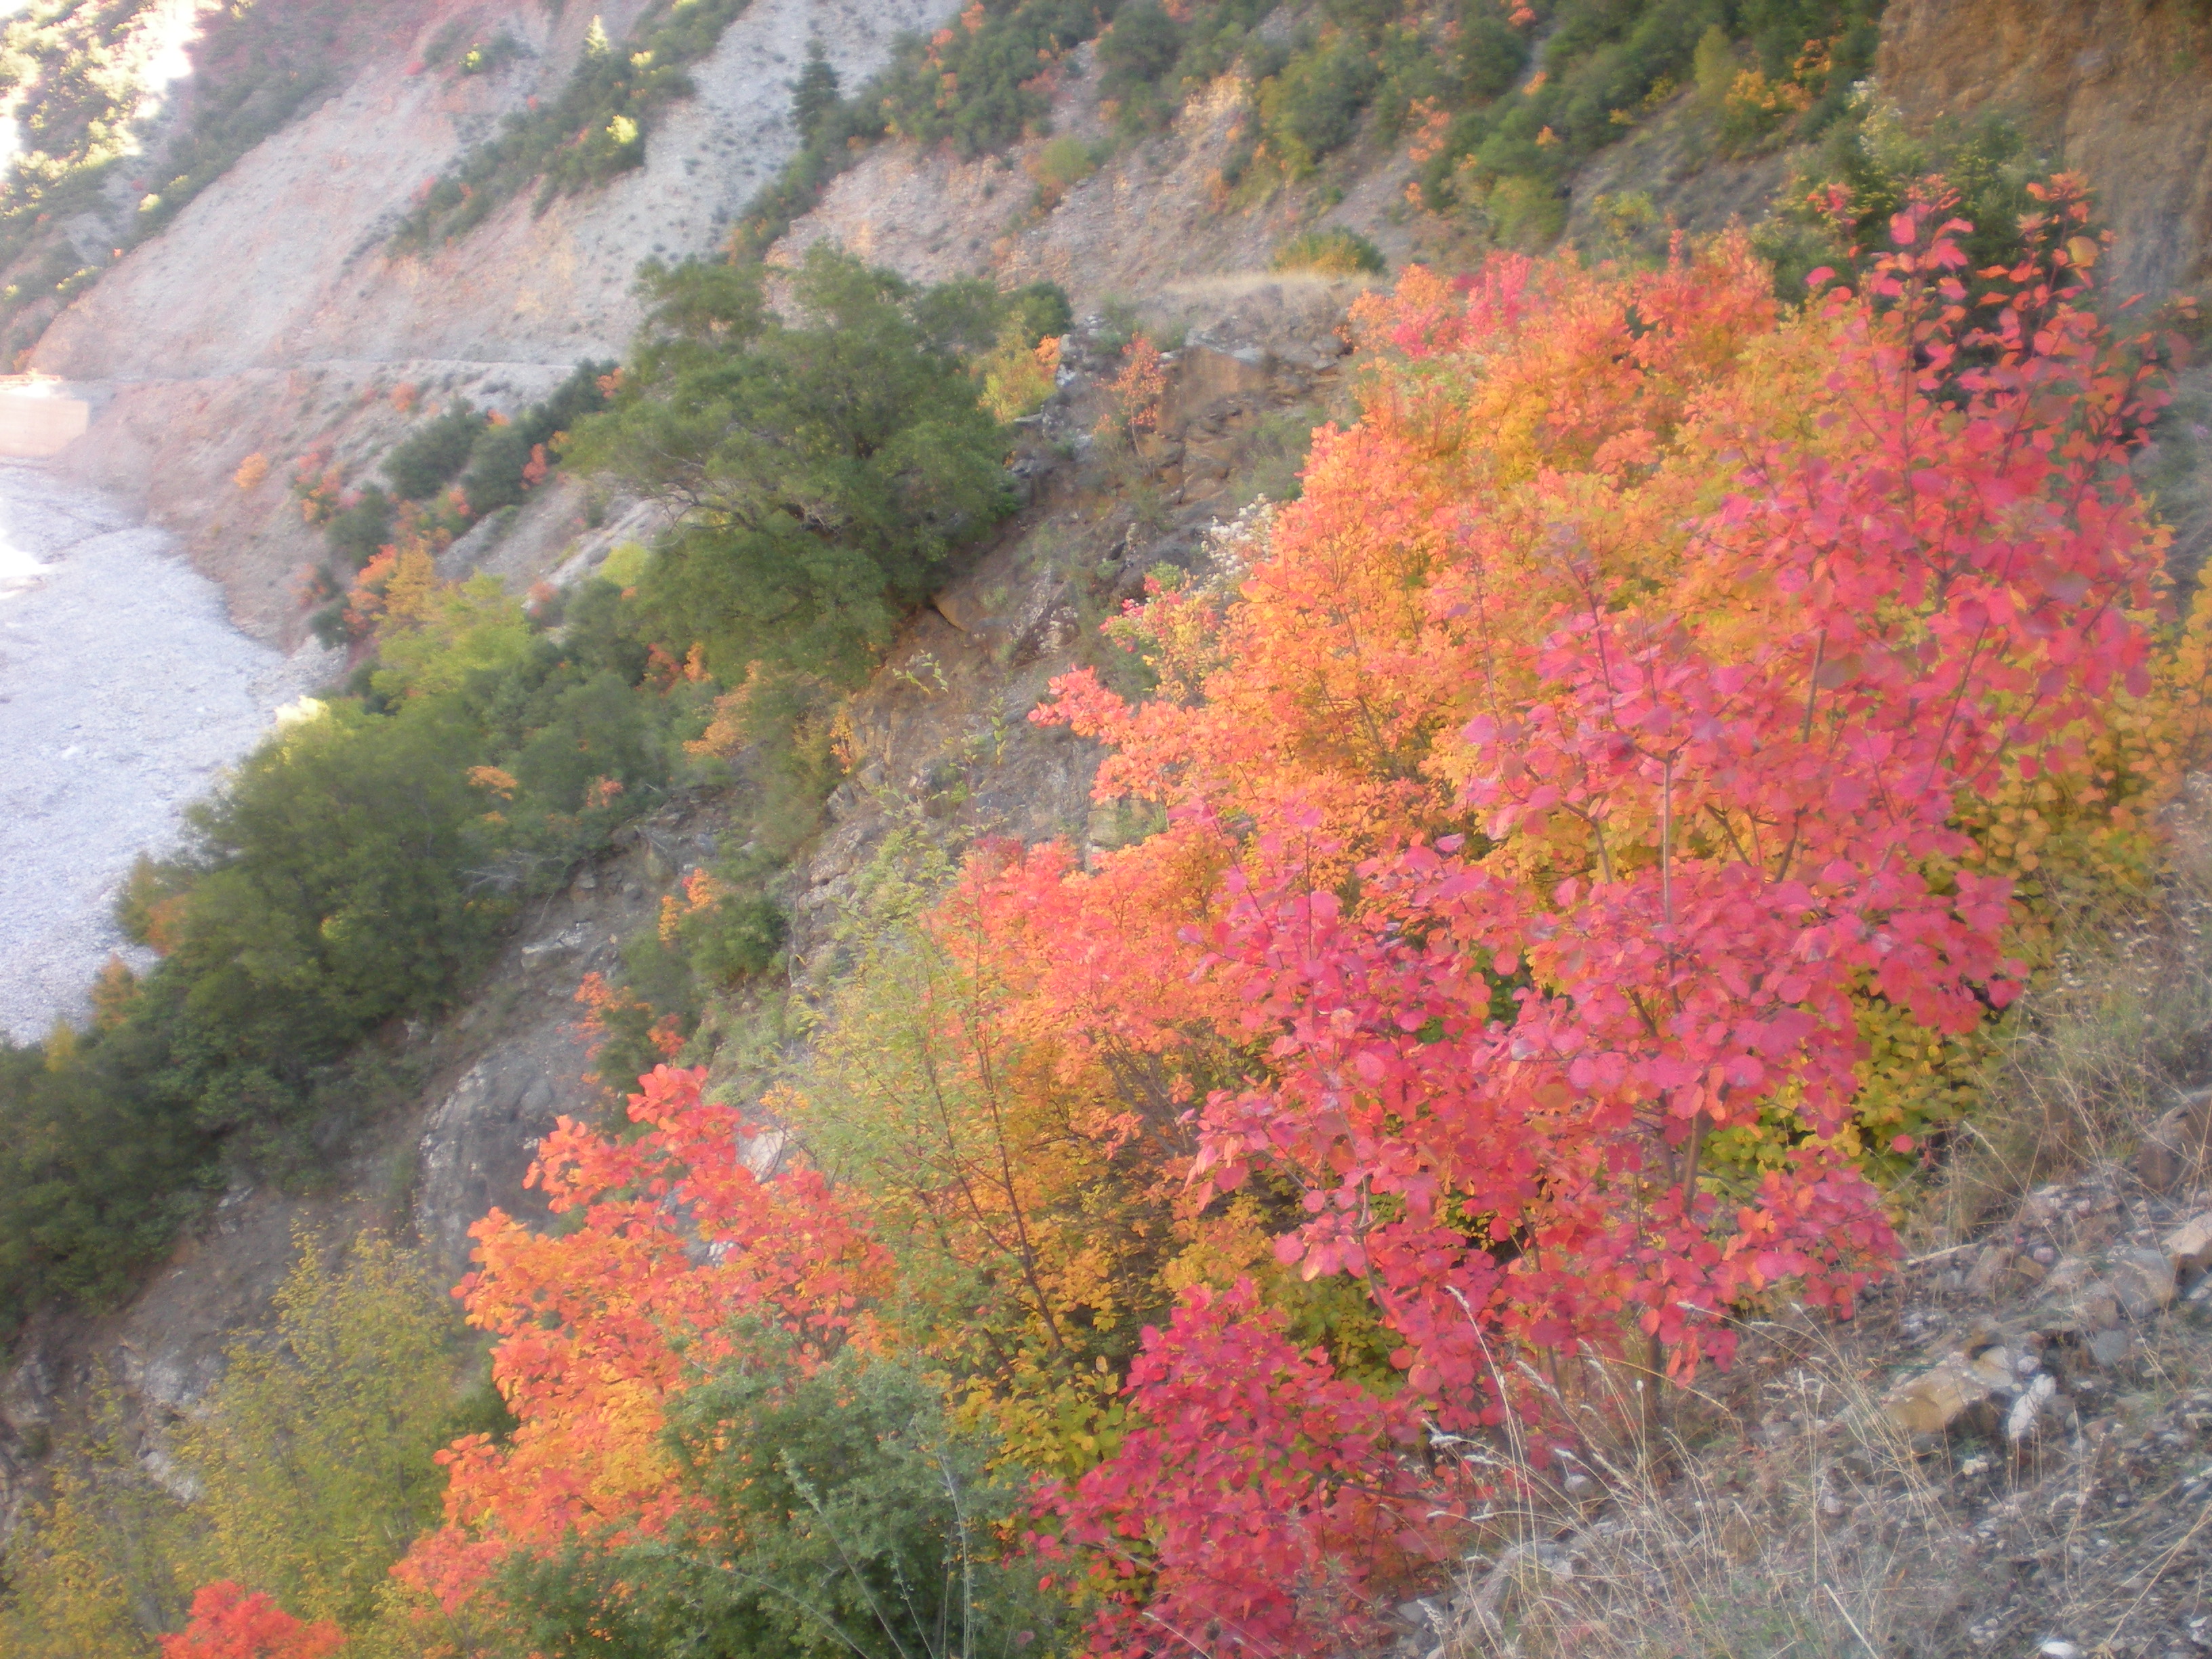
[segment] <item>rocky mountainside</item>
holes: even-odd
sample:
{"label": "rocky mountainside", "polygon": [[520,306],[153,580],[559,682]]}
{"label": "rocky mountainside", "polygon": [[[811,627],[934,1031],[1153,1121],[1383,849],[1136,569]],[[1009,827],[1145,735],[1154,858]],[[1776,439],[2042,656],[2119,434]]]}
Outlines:
{"label": "rocky mountainside", "polygon": [[[402,254],[389,238],[431,182],[508,114],[555,94],[599,27],[619,40],[642,6],[426,0],[343,87],[253,147],[159,234],[127,251],[48,326],[26,367],[69,382],[95,417],[57,464],[177,531],[250,633],[289,649],[307,634],[296,581],[316,543],[288,486],[296,463],[364,466],[428,408],[459,398],[510,412],[544,395],[581,359],[620,357],[639,319],[638,264],[710,254],[797,145],[788,86],[817,38],[849,88],[883,62],[899,33],[944,24],[951,0],[752,0],[690,76],[697,88],[654,131],[643,167],[538,208],[526,191],[450,245]],[[1467,226],[1408,206],[1412,137],[1364,140],[1324,179],[1244,207],[1223,190],[1219,159],[1249,103],[1225,81],[1157,137],[1121,145],[1085,177],[1040,188],[1041,138],[978,160],[884,143],[846,171],[776,246],[776,261],[829,239],[919,281],[967,275],[1064,286],[1078,314],[1053,399],[1025,425],[1015,468],[1024,503],[972,568],[910,620],[850,715],[850,761],[822,837],[789,877],[794,978],[832,965],[838,922],[873,855],[918,812],[948,846],[988,833],[1107,848],[1128,831],[1122,805],[1092,800],[1090,745],[1024,717],[1108,611],[1161,564],[1202,568],[1213,526],[1289,479],[1305,428],[1352,412],[1342,321],[1363,281],[1269,269],[1291,234],[1340,227],[1369,236],[1391,264],[1464,257],[1480,245]],[[726,814],[708,797],[672,803],[520,924],[479,996],[441,1030],[391,1034],[401,1086],[381,1115],[331,1127],[326,1182],[311,1194],[241,1182],[130,1304],[99,1319],[46,1316],[25,1334],[0,1396],[0,1520],[20,1513],[42,1455],[104,1372],[125,1392],[149,1463],[219,1370],[223,1346],[264,1316],[301,1227],[413,1226],[450,1273],[465,1267],[469,1227],[490,1205],[534,1214],[522,1181],[538,1136],[591,1104],[573,994],[718,847]],[[2002,107],[2100,190],[2127,286],[2181,292],[2212,270],[2212,50],[2201,15],[2175,0],[1893,0],[1883,19],[1880,89],[1916,122]],[[2095,1420],[2097,1334],[2069,1304],[2064,1336],[2032,1286],[2063,1260],[2105,1283],[2202,1211],[2195,1174],[2106,1233],[2043,1212],[1899,1291],[1889,1366],[1995,1304],[2006,1334],[1955,1344],[1959,1367],[2014,1366],[1968,1403],[1986,1415],[2033,1397],[2053,1445]],[[1688,93],[1587,167],[1568,205],[1568,234],[1595,246],[1607,200],[1633,193],[1691,234],[1759,217],[1789,175],[1782,156],[1715,157]],[[449,550],[446,574],[485,568],[516,587],[587,567],[647,523],[563,480]],[[1088,441],[1127,316],[1178,343],[1142,487],[1115,471]],[[2139,1418],[2158,1479],[2202,1497],[2203,1483],[2159,1437],[2203,1432],[2200,1395],[2172,1392]],[[1104,139],[1094,60],[1083,52],[1055,92],[1056,131]],[[432,58],[433,43],[501,34],[520,48],[481,74]],[[1893,1498],[1870,1468],[1858,1491],[1816,1494],[1875,1533]],[[1839,1417],[1765,1401],[1774,1447]],[[2203,1250],[2191,1244],[2154,1302],[2192,1295]],[[1436,1626],[1480,1613],[1480,1599],[1410,1616]],[[2041,1194],[2044,1210],[2102,1195]],[[2032,1325],[2036,1367],[2015,1352]]]}
{"label": "rocky mountainside", "polygon": [[1882,91],[1917,122],[2002,111],[2016,119],[2096,186],[2105,213],[2120,236],[2115,286],[2151,294],[2200,292],[2212,270],[2212,80],[2207,80],[2203,11],[2177,0],[2142,7],[2084,0],[1898,0],[1886,11],[1879,73]]}
{"label": "rocky mountainside", "polygon": [[[316,452],[344,464],[387,449],[406,423],[389,394],[410,384],[432,403],[466,396],[483,408],[510,410],[541,396],[581,360],[619,358],[639,320],[634,273],[645,258],[678,260],[713,252],[738,213],[795,149],[788,85],[816,38],[848,82],[866,79],[900,32],[933,25],[948,9],[944,0],[757,0],[690,76],[696,88],[656,130],[644,164],[590,193],[557,198],[540,213],[525,191],[461,241],[427,253],[394,256],[386,241],[421,192],[508,114],[552,97],[571,73],[594,23],[618,40],[643,7],[635,0],[589,11],[517,3],[426,7],[405,49],[371,61],[345,88],[253,149],[154,240],[133,249],[46,331],[27,367],[74,383],[100,408],[100,419],[61,464],[184,533],[198,562],[226,585],[242,626],[286,647],[305,631],[292,586],[307,551],[284,465],[243,497],[230,481],[250,453],[283,463]],[[514,40],[520,49],[485,73],[460,73],[458,48],[434,64],[422,55],[441,38]]]}

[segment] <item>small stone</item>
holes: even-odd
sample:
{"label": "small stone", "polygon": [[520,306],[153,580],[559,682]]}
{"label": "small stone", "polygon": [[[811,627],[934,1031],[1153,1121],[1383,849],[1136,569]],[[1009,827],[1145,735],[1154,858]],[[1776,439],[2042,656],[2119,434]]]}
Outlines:
{"label": "small stone", "polygon": [[2055,1379],[2045,1374],[2036,1377],[2014,1404],[2007,1418],[2006,1432],[2008,1440],[2017,1443],[2027,1437],[2034,1429],[2045,1408],[2057,1393]]}
{"label": "small stone", "polygon": [[2069,1641],[2052,1638],[2043,1643],[2038,1650],[2039,1659],[2081,1659],[2082,1650],[2076,1644]]}
{"label": "small stone", "polygon": [[2160,1245],[2177,1276],[2193,1274],[2212,1266],[2212,1210],[2194,1216],[2166,1234]]}
{"label": "small stone", "polygon": [[2154,1192],[2169,1193],[2203,1167],[2212,1133],[2212,1091],[2200,1091],[2191,1096],[2160,1117],[2146,1133],[2136,1154],[2136,1169],[2139,1179]]}
{"label": "small stone", "polygon": [[2014,1386],[2015,1378],[2014,1356],[2004,1346],[1992,1346],[1978,1352],[1968,1364],[1967,1369],[1972,1376],[1990,1390],[2008,1390]]}
{"label": "small stone", "polygon": [[1967,1276],[1966,1288],[1976,1297],[1987,1297],[1995,1294],[2014,1258],[2013,1252],[2000,1246],[1990,1246],[1981,1252]]}
{"label": "small stone", "polygon": [[2096,1331],[2088,1338],[2087,1346],[2091,1356],[2099,1365],[2108,1368],[2119,1364],[2128,1358],[2133,1350],[2134,1340],[2131,1333],[2123,1327]]}
{"label": "small stone", "polygon": [[2087,1285],[2075,1304],[2075,1310],[2084,1327],[2093,1332],[2109,1330],[2118,1325],[2121,1315],[2119,1300],[2107,1283],[2100,1279]]}
{"label": "small stone", "polygon": [[1946,1429],[1970,1407],[1987,1399],[1991,1390],[1960,1362],[1948,1359],[1896,1387],[1885,1398],[1881,1407],[1888,1419],[1910,1434],[1935,1434]]}
{"label": "small stone", "polygon": [[2165,1252],[2159,1250],[2130,1249],[2116,1253],[2107,1279],[2124,1310],[2131,1319],[2147,1318],[2171,1303],[2175,1294],[2175,1272]]}
{"label": "small stone", "polygon": [[2084,1259],[2077,1256],[2069,1256],[2056,1261],[2043,1287],[2044,1295],[2052,1297],[2072,1295],[2087,1283],[2092,1275],[2091,1265]]}

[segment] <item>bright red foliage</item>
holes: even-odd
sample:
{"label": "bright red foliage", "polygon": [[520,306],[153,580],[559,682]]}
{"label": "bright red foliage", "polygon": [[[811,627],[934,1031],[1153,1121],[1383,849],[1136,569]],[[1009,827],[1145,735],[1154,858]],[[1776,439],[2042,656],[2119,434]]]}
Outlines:
{"label": "bright red foliage", "polygon": [[[1041,861],[1004,879],[1063,912],[1109,891],[1115,908],[1189,914],[1191,869],[1223,872],[1171,957],[1125,979],[1200,986],[1182,1017],[1235,1000],[1226,1039],[1253,1060],[1241,1079],[1207,1093],[1193,1176],[1226,1195],[1264,1170],[1301,1195],[1306,1220],[1276,1240],[1277,1259],[1307,1278],[1357,1275],[1395,1333],[1412,1401],[1448,1428],[1498,1419],[1500,1342],[1620,1354],[1635,1332],[1679,1374],[1734,1346],[1724,1312],[1784,1278],[1843,1308],[1895,1248],[1881,1198],[1853,1156],[1863,1006],[1881,1001],[1932,1033],[1962,1033],[2013,994],[2012,893],[1960,825],[1960,805],[2079,760],[2114,690],[2142,688],[2160,551],[2125,466],[2157,396],[2079,299],[2078,199],[2063,193],[1991,316],[1966,315],[1954,225],[1907,211],[1865,298],[1837,289],[1784,321],[1741,245],[1632,277],[1504,258],[1463,285],[1415,273],[1364,319],[1383,358],[1357,428],[1320,435],[1302,501],[1284,510],[1210,641],[1180,596],[1135,619],[1166,658],[1163,697],[1131,706],[1081,672],[1039,714],[1111,743],[1098,789],[1165,801],[1172,827],[1084,877]],[[1240,1455],[1205,1413],[1166,1407],[1177,1366],[1202,1387],[1213,1359],[1185,1343],[1154,1350],[1133,1401],[1154,1434],[1061,1499],[1074,1540],[1111,1538],[1160,1470],[1238,1454],[1263,1467],[1304,1442],[1288,1419],[1255,1415]],[[1302,1507],[1271,1550],[1282,1595],[1269,1612],[1244,1599],[1270,1572],[1239,1568],[1204,1605],[1210,1540],[1243,1523],[1218,1482],[1197,1481],[1156,1536],[1154,1566],[1190,1622],[1298,1619],[1292,1583],[1327,1528]],[[1126,1607],[1101,1640],[1134,1641]],[[1376,1440],[1369,1479],[1395,1467]]]}
{"label": "bright red foliage", "polygon": [[1149,1328],[1128,1381],[1128,1398],[1149,1425],[1127,1435],[1118,1454],[1051,1501],[1067,1522],[1049,1553],[1073,1543],[1104,1559],[1126,1585],[1112,1590],[1116,1634],[1099,1649],[1134,1656],[1158,1650],[1164,1634],[1180,1650],[1309,1653],[1354,1645],[1378,1625],[1367,1589],[1377,1565],[1397,1556],[1433,1553],[1422,1524],[1430,1499],[1413,1474],[1376,1455],[1389,1433],[1410,1443],[1420,1426],[1334,1374],[1320,1351],[1302,1354],[1285,1338],[1283,1316],[1261,1308],[1249,1279],[1222,1293],[1194,1289],[1164,1332]]}
{"label": "bright red foliage", "polygon": [[325,1659],[345,1647],[345,1638],[337,1626],[327,1621],[306,1625],[285,1612],[264,1593],[250,1593],[226,1580],[202,1587],[193,1595],[191,1621],[184,1632],[159,1638],[163,1659]]}

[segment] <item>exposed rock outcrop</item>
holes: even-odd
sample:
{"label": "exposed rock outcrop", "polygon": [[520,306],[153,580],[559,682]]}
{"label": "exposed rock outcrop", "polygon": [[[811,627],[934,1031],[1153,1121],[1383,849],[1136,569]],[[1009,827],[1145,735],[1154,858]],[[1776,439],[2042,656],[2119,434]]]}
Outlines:
{"label": "exposed rock outcrop", "polygon": [[2193,291],[2212,276],[2212,14],[2179,0],[1891,0],[1885,12],[1878,75],[1881,93],[1917,124],[1988,111],[2003,112],[2053,149],[2064,167],[2087,175],[2119,237],[2111,282],[2124,291]]}

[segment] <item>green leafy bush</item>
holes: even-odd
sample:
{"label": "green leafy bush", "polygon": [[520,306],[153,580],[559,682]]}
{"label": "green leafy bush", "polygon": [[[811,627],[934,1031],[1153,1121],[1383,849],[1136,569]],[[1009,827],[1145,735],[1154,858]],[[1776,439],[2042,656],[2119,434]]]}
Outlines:
{"label": "green leafy bush", "polygon": [[382,487],[373,483],[366,485],[347,503],[340,506],[325,526],[325,540],[348,569],[359,570],[392,538],[394,513],[392,498]]}
{"label": "green leafy bush", "polygon": [[372,1234],[358,1237],[332,1261],[319,1237],[299,1237],[295,1266],[276,1294],[274,1329],[246,1334],[227,1349],[223,1372],[179,1438],[179,1462],[198,1487],[188,1513],[204,1573],[256,1585],[306,1619],[330,1619],[356,1628],[374,1616],[391,1566],[412,1536],[436,1519],[445,1480],[433,1459],[454,1421],[463,1328],[445,1282],[422,1255]]}
{"label": "green leafy bush", "polygon": [[0,1334],[56,1295],[97,1304],[116,1296],[202,1205],[227,1161],[255,1160],[278,1170],[311,1169],[310,1139],[392,1091],[398,1079],[380,1041],[402,1021],[436,1014],[471,985],[520,897],[558,881],[629,817],[665,799],[709,688],[639,689],[648,656],[618,592],[599,582],[578,592],[560,641],[532,632],[520,608],[488,578],[447,592],[416,626],[391,634],[354,700],[282,727],[190,817],[197,840],[185,856],[135,872],[118,909],[128,932],[166,953],[143,981],[116,969],[96,992],[94,1029],[36,1049],[0,1045]]}
{"label": "green leafy bush", "polygon": [[998,1447],[986,1434],[955,1426],[938,1392],[905,1364],[845,1352],[810,1376],[778,1352],[780,1333],[759,1341],[766,1351],[676,1396],[669,1432],[684,1489],[700,1501],[660,1540],[604,1551],[580,1543],[552,1558],[512,1557],[504,1601],[522,1613],[521,1643],[550,1659],[587,1653],[605,1659],[655,1659],[676,1650],[741,1654],[761,1659],[921,1659],[927,1656],[1048,1651],[1057,1607],[1039,1588],[1036,1566],[1008,1557],[1006,1545],[1025,1510],[1026,1487],[1018,1469],[998,1467]]}
{"label": "green leafy bush", "polygon": [[878,103],[888,132],[927,147],[945,143],[963,157],[989,153],[1041,127],[1048,117],[1050,99],[1039,71],[1060,54],[1091,38],[1099,26],[1100,11],[1085,0],[981,0],[982,14],[971,28],[964,18],[900,54],[878,83]]}
{"label": "green leafy bush", "polygon": [[1310,173],[1322,157],[1349,142],[1356,131],[1358,118],[1380,82],[1379,71],[1361,42],[1351,36],[1340,36],[1296,55],[1277,77],[1261,85],[1259,95],[1261,126],[1273,156],[1286,175],[1295,179]]}
{"label": "green leafy bush", "polygon": [[414,501],[428,501],[459,477],[468,465],[474,447],[487,426],[483,416],[464,398],[420,425],[387,454],[382,466],[398,500]]}
{"label": "green leafy bush", "polygon": [[644,278],[654,304],[638,354],[610,409],[578,423],[570,449],[576,464],[615,476],[629,489],[689,510],[638,583],[641,607],[672,651],[700,643],[709,671],[734,681],[756,660],[772,659],[839,675],[858,671],[904,606],[916,603],[945,572],[950,556],[1008,510],[1000,428],[978,406],[978,390],[958,348],[976,332],[987,346],[996,331],[973,285],[933,295],[818,244],[792,278],[796,324],[768,312],[757,270],[725,265],[648,266]]}
{"label": "green leafy bush", "polygon": [[[1881,0],[1765,0],[1755,4],[1666,4],[1658,0],[1560,0],[1541,51],[1541,83],[1530,80],[1509,96],[1527,57],[1522,41],[1491,11],[1469,10],[1453,51],[1461,83],[1443,106],[1450,117],[1441,143],[1424,161],[1419,178],[1424,204],[1436,211],[1466,206],[1510,228],[1504,240],[1533,246],[1556,234],[1564,212],[1553,204],[1563,179],[1585,159],[1624,135],[1678,87],[1696,81],[1724,144],[1743,149],[1784,137],[1803,140],[1826,130],[1845,111],[1851,86],[1871,71]],[[1526,180],[1498,201],[1498,188],[1506,180]]]}
{"label": "green leafy bush", "polygon": [[138,1084],[161,1055],[143,1031],[86,1037],[66,1061],[55,1065],[43,1048],[0,1041],[0,1337],[10,1334],[46,1298],[59,1295],[97,1309],[120,1298],[137,1270],[166,1248],[178,1226],[199,1211],[219,1181],[211,1164],[213,1141],[203,1129]]}
{"label": "green leafy bush", "polygon": [[823,41],[817,37],[809,41],[807,58],[798,79],[793,84],[792,119],[803,145],[812,143],[823,123],[836,113],[841,103],[839,76],[829,62]]}
{"label": "green leafy bush", "polygon": [[1975,227],[1960,243],[1969,261],[1966,278],[1972,292],[1986,287],[1972,273],[2016,262],[2021,252],[2021,220],[2040,208],[2029,186],[2049,180],[2053,165],[2011,122],[1994,113],[1970,121],[1944,120],[1925,133],[1908,131],[1892,109],[1863,101],[1831,131],[1826,142],[1800,167],[1767,221],[1754,232],[1754,246],[1775,267],[1778,294],[1791,301],[1804,298],[1806,276],[1818,265],[1854,275],[1888,246],[1888,222],[1914,191],[1936,175],[1959,196],[1954,214]]}
{"label": "green leafy bush", "polygon": [[1031,173],[1038,184],[1041,198],[1048,205],[1055,202],[1068,191],[1097,171],[1101,158],[1089,145],[1072,135],[1063,134],[1050,140],[1041,149],[1030,164]]}

